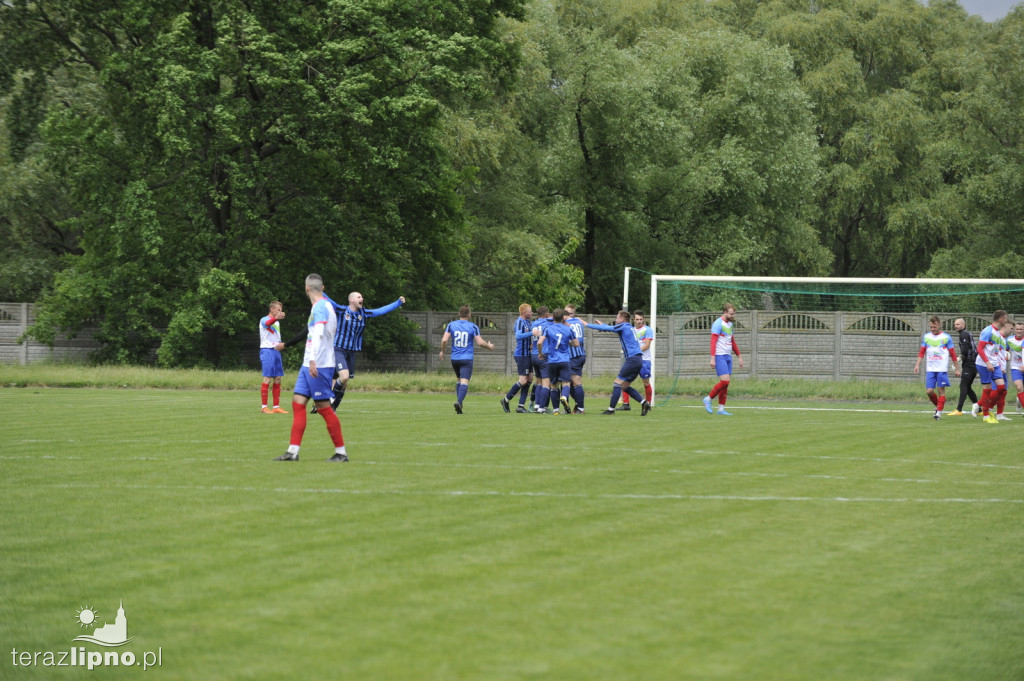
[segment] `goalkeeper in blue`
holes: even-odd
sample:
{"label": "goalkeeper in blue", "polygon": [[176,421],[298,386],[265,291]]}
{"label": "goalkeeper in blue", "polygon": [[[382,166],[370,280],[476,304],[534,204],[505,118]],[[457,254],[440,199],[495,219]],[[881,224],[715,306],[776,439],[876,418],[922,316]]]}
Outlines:
{"label": "goalkeeper in blue", "polygon": [[614,382],[609,407],[601,415],[615,415],[615,406],[624,392],[641,405],[641,416],[647,415],[651,405],[641,394],[631,387],[631,383],[639,376],[642,368],[643,360],[641,347],[630,322],[631,316],[627,310],[620,310],[617,315],[615,325],[607,325],[596,322],[590,323],[582,322],[591,330],[614,332],[618,335],[623,351],[624,361]]}

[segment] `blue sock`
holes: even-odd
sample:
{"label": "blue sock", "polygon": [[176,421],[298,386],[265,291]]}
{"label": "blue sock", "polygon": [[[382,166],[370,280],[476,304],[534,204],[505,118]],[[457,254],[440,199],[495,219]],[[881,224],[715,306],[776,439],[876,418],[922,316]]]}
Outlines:
{"label": "blue sock", "polygon": [[521,406],[525,405],[527,399],[530,391],[528,389],[531,385],[531,383],[527,383],[523,388],[520,393],[519,401],[519,405]]}
{"label": "blue sock", "polygon": [[465,398],[468,392],[468,385],[460,383],[457,389],[457,402],[461,405]]}
{"label": "blue sock", "polygon": [[621,386],[618,384],[613,384],[610,402],[610,409],[614,409],[615,406],[618,402],[621,396],[622,392]]}
{"label": "blue sock", "polygon": [[630,386],[624,390],[631,398],[635,400],[639,403],[643,402],[645,399],[638,391],[631,386]]}
{"label": "blue sock", "polygon": [[506,399],[510,401],[520,390],[522,386],[517,380],[510,389],[506,395]]}
{"label": "blue sock", "polygon": [[552,409],[556,411],[559,410],[560,404],[559,399],[561,394],[556,390],[552,389],[550,393],[550,402]]}
{"label": "blue sock", "polygon": [[573,398],[578,408],[583,409],[584,407],[584,389],[582,385],[579,385],[574,388]]}

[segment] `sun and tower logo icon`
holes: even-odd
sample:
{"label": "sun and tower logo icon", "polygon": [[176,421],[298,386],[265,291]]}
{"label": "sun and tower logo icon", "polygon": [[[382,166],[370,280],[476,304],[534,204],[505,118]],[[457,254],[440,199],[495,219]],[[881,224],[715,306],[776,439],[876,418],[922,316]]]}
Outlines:
{"label": "sun and tower logo icon", "polygon": [[127,643],[132,639],[127,636],[127,622],[122,599],[115,618],[113,622],[100,627],[96,626],[97,620],[101,618],[97,610],[90,606],[82,607],[75,616],[81,628],[93,628],[92,635],[83,634],[77,637],[72,641],[85,641],[108,647],[117,647]]}

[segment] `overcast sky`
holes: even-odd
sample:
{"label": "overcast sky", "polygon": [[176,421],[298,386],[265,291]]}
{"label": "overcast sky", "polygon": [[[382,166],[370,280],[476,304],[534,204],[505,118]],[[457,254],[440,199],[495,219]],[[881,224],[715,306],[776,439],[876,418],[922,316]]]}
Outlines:
{"label": "overcast sky", "polygon": [[986,21],[993,21],[1005,17],[1011,8],[1020,3],[1020,0],[959,0],[960,4],[969,14],[982,16]]}

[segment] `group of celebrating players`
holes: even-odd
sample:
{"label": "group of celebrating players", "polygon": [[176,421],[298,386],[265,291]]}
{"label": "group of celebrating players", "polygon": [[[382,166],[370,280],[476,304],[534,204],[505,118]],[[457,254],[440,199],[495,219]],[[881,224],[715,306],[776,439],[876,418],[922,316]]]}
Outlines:
{"label": "group of celebrating players", "polygon": [[[631,409],[630,398],[638,404],[643,417],[652,409],[651,368],[654,334],[642,312],[619,311],[613,325],[577,318],[574,304],[550,311],[538,306],[536,319],[531,304],[521,304],[514,330],[517,379],[499,402],[507,414],[518,394],[517,413],[585,414],[583,370],[587,359],[585,330],[616,333],[621,345],[623,361],[612,386],[608,407],[600,412],[604,416]],[[280,321],[285,316],[280,302],[271,302],[269,313],[260,320],[261,360],[263,365],[262,406],[263,413],[289,413],[280,407],[280,386],[283,373],[280,350],[305,339],[306,347],[293,395],[293,420],[288,450],[275,460],[296,462],[307,421],[306,403],[314,401],[313,413],[321,414],[336,450],[329,461],[346,462],[348,458],[336,410],[344,396],[348,381],[354,374],[355,353],[361,350],[366,320],[398,309],[406,302],[404,297],[378,309],[365,309],[359,292],[350,293],[347,306],[337,303],[324,293],[322,277],[313,273],[306,278],[305,290],[312,306],[306,329],[286,343],[281,340]],[[993,315],[993,324],[983,330],[975,353],[984,393],[971,410],[992,424],[1007,418],[1002,415],[1006,394],[1006,364],[1008,356],[1019,399],[1024,407],[1024,367],[1022,363],[1024,323],[1017,324],[1014,337],[1005,310]],[[745,366],[733,333],[736,307],[727,302],[711,327],[710,364],[719,378],[702,402],[707,413],[731,416],[725,409],[732,371],[733,354],[741,367]],[[474,349],[478,346],[494,350],[494,344],[483,339],[467,305],[461,308],[457,319],[446,325],[438,357],[443,360],[450,344],[452,368],[457,377],[455,411],[461,415],[473,370]],[[918,374],[921,360],[927,358],[927,393],[935,406],[934,419],[940,419],[945,402],[945,387],[949,386],[948,364],[951,359],[957,376],[962,375],[951,336],[943,331],[937,317],[930,318],[930,332],[924,335],[914,372]],[[644,383],[643,395],[631,385],[639,378]],[[272,388],[273,408],[268,406]]]}

